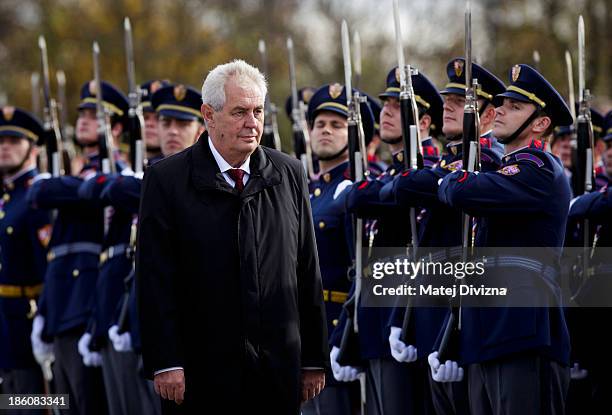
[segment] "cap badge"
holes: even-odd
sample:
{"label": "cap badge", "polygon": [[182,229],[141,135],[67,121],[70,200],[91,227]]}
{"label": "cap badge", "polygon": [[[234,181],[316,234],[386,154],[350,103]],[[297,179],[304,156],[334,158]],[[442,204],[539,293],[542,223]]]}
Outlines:
{"label": "cap badge", "polygon": [[5,120],[10,122],[12,119],[14,115],[15,109],[15,107],[10,106],[6,106],[2,108],[2,110],[3,116]]}
{"label": "cap badge", "polygon": [[184,85],[180,84],[174,87],[174,96],[177,101],[181,101],[186,97],[187,91]]}
{"label": "cap badge", "polygon": [[512,67],[511,75],[512,79],[512,82],[516,82],[520,75],[521,67],[518,65],[516,65]]}
{"label": "cap badge", "polygon": [[464,62],[465,61],[459,60],[455,60],[454,63],[454,70],[457,77],[459,77],[463,74]]}
{"label": "cap badge", "polygon": [[343,88],[343,86],[338,83],[334,83],[329,86],[329,94],[332,99],[336,99],[337,98],[341,95]]}

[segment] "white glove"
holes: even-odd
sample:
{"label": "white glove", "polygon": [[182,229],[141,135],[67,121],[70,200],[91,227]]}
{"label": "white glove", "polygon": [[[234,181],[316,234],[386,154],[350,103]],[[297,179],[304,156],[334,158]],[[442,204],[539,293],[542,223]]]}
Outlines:
{"label": "white glove", "polygon": [[414,362],[417,358],[417,350],[414,346],[410,345],[406,346],[404,342],[399,339],[403,329],[396,327],[391,327],[391,333],[390,331],[389,341],[391,353],[394,359],[399,362]]}
{"label": "white glove", "polygon": [[102,357],[100,353],[96,352],[90,352],[89,347],[92,337],[91,333],[85,332],[81,337],[78,342],[78,353],[82,355],[84,365],[90,367],[97,367],[101,366],[102,362]]}
{"label": "white glove", "polygon": [[580,363],[574,363],[572,367],[570,369],[570,378],[573,380],[580,380],[584,379],[588,376],[588,372],[586,369],[582,369],[579,364]]}
{"label": "white glove", "polygon": [[118,325],[114,325],[109,328],[108,333],[109,339],[112,341],[114,349],[118,352],[125,352],[132,351],[131,337],[129,332],[125,332],[121,334],[118,334]]}
{"label": "white glove", "polygon": [[49,173],[45,172],[46,173],[40,173],[35,176],[32,181],[32,184],[36,183],[37,181],[42,180],[50,179],[53,176]]}
{"label": "white glove", "polygon": [[47,361],[54,361],[54,357],[53,344],[44,342],[41,338],[41,336],[44,326],[44,317],[40,315],[35,315],[32,326],[32,331],[30,336],[33,354],[39,365],[43,365]]}
{"label": "white glove", "polygon": [[337,381],[345,382],[349,382],[353,381],[357,379],[359,373],[357,369],[351,366],[343,366],[339,365],[337,361],[337,357],[340,350],[335,345],[330,352],[330,357],[332,370],[334,377]]}
{"label": "white glove", "polygon": [[432,378],[437,382],[460,382],[463,378],[464,370],[458,366],[457,362],[448,360],[443,364],[441,364],[438,358],[439,352],[435,351],[428,356],[428,362],[431,369]]}

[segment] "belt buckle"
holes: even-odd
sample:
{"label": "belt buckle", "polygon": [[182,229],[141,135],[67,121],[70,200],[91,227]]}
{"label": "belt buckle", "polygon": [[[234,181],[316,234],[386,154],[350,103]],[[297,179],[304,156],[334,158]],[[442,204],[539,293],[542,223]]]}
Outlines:
{"label": "belt buckle", "polygon": [[50,262],[54,260],[56,256],[54,250],[49,250],[49,252],[47,254],[47,261]]}
{"label": "belt buckle", "polygon": [[108,252],[108,259],[109,259],[113,258],[114,254],[114,246],[110,246],[112,247],[109,247]]}

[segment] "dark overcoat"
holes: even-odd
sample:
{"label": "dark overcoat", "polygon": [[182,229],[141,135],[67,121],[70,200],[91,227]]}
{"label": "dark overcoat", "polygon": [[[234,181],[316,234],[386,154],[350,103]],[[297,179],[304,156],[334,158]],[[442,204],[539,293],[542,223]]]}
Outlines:
{"label": "dark overcoat", "polygon": [[247,410],[251,413],[282,414],[298,414],[301,394],[300,368],[328,368],[328,351],[324,304],[306,179],[299,161],[269,148],[259,146],[250,158],[251,175],[242,193],[232,188],[224,179],[215,161],[205,132],[195,145],[150,167],[145,175],[141,199],[137,256],[137,287],[142,335],[142,352],[146,372],[150,377],[157,370],[173,367],[185,367],[186,393],[182,411],[201,414],[204,407],[219,407],[229,414]]}

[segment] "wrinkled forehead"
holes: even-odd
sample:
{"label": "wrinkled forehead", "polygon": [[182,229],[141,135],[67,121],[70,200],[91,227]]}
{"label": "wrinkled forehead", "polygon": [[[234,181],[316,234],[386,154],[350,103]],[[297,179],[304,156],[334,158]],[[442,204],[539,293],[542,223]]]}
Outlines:
{"label": "wrinkled forehead", "polygon": [[263,106],[265,101],[265,97],[257,84],[248,78],[233,76],[226,81],[224,89],[225,89],[226,106],[234,107],[239,106],[254,107]]}

